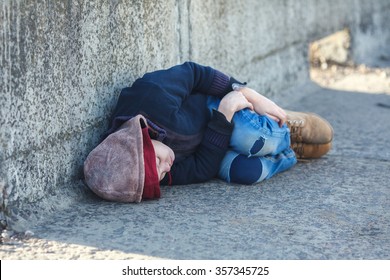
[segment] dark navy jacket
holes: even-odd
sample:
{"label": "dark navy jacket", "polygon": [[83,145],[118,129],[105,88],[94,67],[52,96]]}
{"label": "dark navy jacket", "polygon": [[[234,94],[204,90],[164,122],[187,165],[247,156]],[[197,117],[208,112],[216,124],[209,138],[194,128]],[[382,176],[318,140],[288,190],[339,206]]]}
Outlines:
{"label": "dark navy jacket", "polygon": [[[207,95],[217,96],[221,98],[232,90],[232,83],[237,83],[238,81],[210,67],[203,66],[192,62],[187,62],[168,69],[148,73],[134,82],[132,86],[122,90],[113,114],[113,120],[110,132],[114,132],[122,122],[137,114],[141,114],[166,132],[166,137],[161,141],[174,150],[176,159],[171,169],[172,184],[186,184],[203,182],[209,180],[217,175],[220,164],[228,148],[233,126],[219,111],[210,111],[207,107]],[[168,184],[167,175],[161,183]]]}

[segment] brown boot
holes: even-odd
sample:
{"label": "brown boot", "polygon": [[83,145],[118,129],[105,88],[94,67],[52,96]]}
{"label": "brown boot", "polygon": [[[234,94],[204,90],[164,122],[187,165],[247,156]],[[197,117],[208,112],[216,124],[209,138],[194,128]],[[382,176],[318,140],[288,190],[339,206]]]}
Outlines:
{"label": "brown boot", "polygon": [[297,159],[312,159],[319,158],[324,155],[330,150],[332,146],[331,142],[324,144],[314,144],[298,143],[294,143],[290,146],[294,151],[296,155]]}
{"label": "brown boot", "polygon": [[322,144],[326,144],[332,141],[333,137],[333,129],[331,125],[324,119],[317,115],[313,113],[306,113],[289,111],[285,111],[287,114],[287,125],[290,130],[291,139],[291,143],[297,143]]}

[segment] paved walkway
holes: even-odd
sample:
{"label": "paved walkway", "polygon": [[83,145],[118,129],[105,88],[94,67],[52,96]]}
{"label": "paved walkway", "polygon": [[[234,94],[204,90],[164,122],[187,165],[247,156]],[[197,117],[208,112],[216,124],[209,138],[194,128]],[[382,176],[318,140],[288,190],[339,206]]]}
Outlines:
{"label": "paved walkway", "polygon": [[91,198],[76,205],[70,209],[45,218],[42,223],[31,229],[35,236],[23,243],[12,243],[2,246],[1,258],[78,259],[143,259],[156,258],[179,259],[390,259],[390,95],[339,91],[324,89],[312,84],[301,88],[297,98],[289,109],[313,111],[327,118],[334,127],[335,133],[334,147],[328,155],[321,159],[299,164],[292,169],[260,184],[251,186],[229,185],[217,180],[206,184],[163,188],[162,199],[138,204],[126,204],[110,203]]}

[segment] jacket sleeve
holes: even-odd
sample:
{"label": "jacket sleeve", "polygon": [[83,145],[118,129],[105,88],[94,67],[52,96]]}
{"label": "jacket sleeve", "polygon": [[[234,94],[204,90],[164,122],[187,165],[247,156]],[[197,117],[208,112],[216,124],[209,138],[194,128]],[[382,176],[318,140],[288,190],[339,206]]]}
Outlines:
{"label": "jacket sleeve", "polygon": [[170,95],[174,94],[177,98],[185,99],[188,94],[198,93],[222,97],[231,91],[232,91],[232,83],[241,83],[229,76],[215,69],[208,66],[204,66],[193,62],[186,62],[183,64],[175,66],[168,69],[156,71],[154,72],[145,74],[141,79],[145,82],[149,82],[154,84],[161,85],[161,89]]}
{"label": "jacket sleeve", "polygon": [[204,182],[216,177],[218,173],[220,164],[228,149],[231,135],[234,125],[227,121],[224,115],[218,111],[214,111],[211,120],[208,124],[202,141],[194,154],[183,160],[177,163],[174,163],[171,170],[171,180],[170,183],[167,175],[161,183],[161,184],[166,185],[166,184],[179,185]]}
{"label": "jacket sleeve", "polygon": [[[231,91],[233,83],[241,83],[233,78],[213,68],[197,64],[193,62],[186,62],[186,63],[162,70],[146,73],[143,77],[136,80],[131,87],[127,87],[122,90],[112,116],[111,126],[110,131],[114,131],[118,127],[114,125],[116,120],[124,116],[133,116],[140,113],[153,120],[158,120],[162,126],[170,127],[172,123],[181,122],[176,118],[180,117],[180,111],[184,102],[188,99],[189,95],[196,94],[202,94],[216,96],[221,98]],[[160,116],[167,116],[162,118]]]}

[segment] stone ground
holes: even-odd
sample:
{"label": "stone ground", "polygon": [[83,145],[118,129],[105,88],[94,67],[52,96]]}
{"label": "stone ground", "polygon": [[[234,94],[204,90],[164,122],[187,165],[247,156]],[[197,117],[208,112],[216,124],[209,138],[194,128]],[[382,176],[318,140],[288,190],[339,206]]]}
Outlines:
{"label": "stone ground", "polygon": [[297,96],[291,104],[286,101],[280,105],[296,110],[314,111],[328,119],[334,127],[335,133],[334,146],[329,154],[318,160],[300,163],[291,170],[260,184],[251,186],[227,185],[217,180],[201,185],[163,188],[163,199],[134,205],[110,203],[91,197],[69,209],[47,217],[22,235],[4,230],[1,235],[0,259],[7,259],[182,259],[390,259],[390,148],[390,67],[372,68],[364,66],[334,66],[312,69],[311,74],[313,83],[292,89]]}

